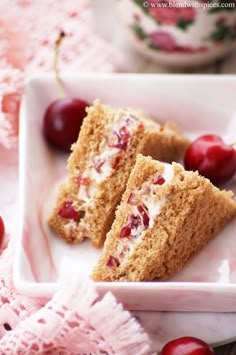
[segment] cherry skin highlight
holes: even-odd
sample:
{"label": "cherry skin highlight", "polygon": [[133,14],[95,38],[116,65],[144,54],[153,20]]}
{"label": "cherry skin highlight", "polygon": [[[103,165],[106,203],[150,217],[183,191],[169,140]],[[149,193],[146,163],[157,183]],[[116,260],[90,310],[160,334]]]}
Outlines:
{"label": "cherry skin highlight", "polygon": [[212,183],[217,184],[222,184],[226,182],[232,178],[236,171],[236,150],[231,146],[225,144],[221,137],[211,134],[201,136],[194,141],[190,145],[186,152],[184,162],[185,167],[187,170],[198,171],[200,175],[201,175],[209,179]]}
{"label": "cherry skin highlight", "polygon": [[65,151],[70,151],[71,145],[76,142],[83,120],[86,115],[85,109],[90,105],[86,101],[75,98],[66,97],[58,99],[50,104],[46,110],[43,119],[43,132],[45,136],[49,143],[58,148]]}
{"label": "cherry skin highlight", "polygon": [[214,355],[215,353],[211,347],[208,344],[201,340],[194,337],[189,337],[185,336],[187,337],[182,337],[171,341],[164,346],[160,353],[160,355]]}
{"label": "cherry skin highlight", "polygon": [[1,216],[0,217],[0,246],[2,245],[5,233],[5,228],[3,220]]}

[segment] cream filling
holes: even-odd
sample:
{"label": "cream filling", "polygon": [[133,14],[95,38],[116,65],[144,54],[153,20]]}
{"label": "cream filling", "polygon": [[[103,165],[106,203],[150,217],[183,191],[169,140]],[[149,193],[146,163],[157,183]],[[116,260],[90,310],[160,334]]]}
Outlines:
{"label": "cream filling", "polygon": [[72,231],[76,228],[77,224],[77,222],[73,220],[68,220],[70,221],[66,223],[63,228],[64,228],[64,232],[67,237],[69,237],[70,236]]}
{"label": "cream filling", "polygon": [[[155,186],[156,189],[156,185],[155,185],[151,185],[151,191],[149,195],[144,195],[144,198],[143,202],[147,208],[149,213],[149,219],[150,217],[149,225],[150,229],[154,224],[154,220],[157,215],[159,215],[164,205],[165,205],[166,199],[165,197],[158,201],[156,201],[152,194],[152,190],[154,186]],[[164,167],[164,171],[161,175],[165,180],[165,184],[170,183],[174,175],[174,170],[172,165],[171,164],[163,163]]]}
{"label": "cream filling", "polygon": [[[141,119],[130,113],[119,110],[115,116],[113,122],[107,125],[104,134],[104,138],[100,144],[100,151],[98,155],[90,157],[90,163],[87,169],[83,173],[83,177],[89,178],[90,184],[87,186],[81,184],[77,196],[78,201],[83,201],[79,208],[86,210],[88,206],[92,206],[93,202],[93,198],[97,190],[97,186],[114,172],[114,167],[113,167],[116,158],[125,153],[125,151],[118,147],[112,147],[110,146],[117,143],[117,136],[113,133],[119,131],[123,127],[125,127],[130,135],[130,139],[128,140],[127,149],[135,131],[137,131],[142,124],[146,127],[157,129],[161,126],[156,122],[150,119],[143,117]],[[77,221],[71,220],[64,225],[65,234],[69,236],[72,230],[74,230],[77,226]],[[98,171],[95,169],[94,164],[100,162],[104,162],[101,166]],[[79,225],[86,227],[87,226],[82,219]],[[75,203],[75,208],[77,208]]]}
{"label": "cream filling", "polygon": [[[77,222],[73,220],[68,220],[70,221],[66,223],[63,228],[64,228],[64,232],[66,236],[66,237],[70,237],[76,229],[77,227],[78,229],[78,224]],[[81,227],[86,229],[87,230],[89,229],[89,225],[88,223],[84,223],[83,218],[80,222],[80,229]]]}
{"label": "cream filling", "polygon": [[165,179],[165,183],[169,183],[172,179],[174,175],[174,169],[172,164],[165,163],[161,163],[164,165],[164,170],[162,174],[161,174],[164,179]]}
{"label": "cream filling", "polygon": [[[149,223],[146,229],[142,222],[137,228],[131,229],[131,234],[128,238],[123,238],[117,249],[118,255],[122,261],[129,255],[133,252],[135,246],[141,242],[143,234],[146,230],[153,227],[155,219],[160,213],[166,202],[166,197],[164,197],[159,200],[155,200],[155,195],[153,194],[154,190],[158,188],[158,185],[155,185],[152,183],[153,175],[148,183],[150,188],[150,193],[142,193],[146,190],[144,188],[139,191],[141,198],[138,204],[142,204],[146,207],[149,218]],[[163,163],[164,167],[164,171],[161,175],[165,180],[164,184],[169,184],[174,176],[174,170],[172,164]],[[130,211],[130,215],[140,215],[141,216],[138,210],[136,205],[132,205]],[[122,251],[125,246],[127,252],[121,258]]]}
{"label": "cream filling", "polygon": [[[155,128],[159,128],[160,126],[158,123],[143,117],[140,119],[135,116],[131,114],[120,111],[115,115],[113,122],[107,125],[105,134],[105,138],[102,142],[100,148],[100,153],[96,156],[92,157],[92,162],[91,167],[84,173],[88,176],[98,184],[103,181],[109,176],[113,173],[114,169],[112,166],[117,155],[122,152],[122,149],[115,147],[111,147],[112,144],[116,143],[117,137],[112,132],[118,132],[122,127],[126,127],[127,131],[131,136],[129,140],[130,141],[134,133],[138,128],[140,124],[145,124],[145,126]],[[99,160],[104,162],[100,168],[100,173],[95,169],[93,162]]]}
{"label": "cream filling", "polygon": [[[150,121],[144,118],[140,119],[131,114],[120,111],[115,115],[113,122],[107,125],[104,135],[104,139],[102,141],[100,145],[100,150],[99,154],[90,158],[90,166],[84,171],[83,176],[89,177],[90,181],[89,186],[85,186],[81,185],[78,193],[77,198],[87,204],[91,202],[97,190],[97,185],[104,181],[107,177],[111,176],[115,169],[113,166],[116,160],[120,155],[125,153],[125,151],[118,147],[111,147],[117,143],[117,138],[114,132],[118,132],[124,126],[130,135],[127,145],[127,149],[134,133],[139,128],[140,124],[151,125],[156,128],[160,127],[158,123]],[[98,172],[93,163],[99,162],[103,162]]]}
{"label": "cream filling", "polygon": [[111,175],[114,169],[111,164],[115,156],[120,152],[120,148],[110,147],[109,151],[105,146],[99,155],[94,157],[93,161],[95,162],[100,160],[100,161],[104,162],[101,167],[100,166],[99,172],[93,167],[92,166],[89,170],[89,176],[91,180],[96,182],[96,184],[98,184],[105,180],[107,177]]}

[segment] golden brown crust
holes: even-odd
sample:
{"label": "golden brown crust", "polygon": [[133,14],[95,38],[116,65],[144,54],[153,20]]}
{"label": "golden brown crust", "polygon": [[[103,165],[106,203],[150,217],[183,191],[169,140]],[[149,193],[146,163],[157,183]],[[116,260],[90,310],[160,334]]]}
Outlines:
{"label": "golden brown crust", "polygon": [[186,149],[189,143],[188,139],[184,137],[168,125],[162,129],[146,127],[134,133],[129,149],[122,155],[117,168],[114,173],[99,184],[96,194],[93,197],[93,206],[87,209],[82,223],[75,224],[75,223],[68,224],[68,220],[59,216],[58,213],[60,207],[65,201],[70,200],[76,205],[79,186],[76,182],[79,172],[84,172],[92,155],[98,153],[100,145],[104,137],[104,127],[108,124],[112,122],[117,111],[108,106],[102,105],[99,101],[95,101],[94,105],[87,109],[88,114],[83,123],[78,140],[72,147],[72,152],[68,161],[68,176],[65,182],[60,186],[55,205],[52,213],[49,219],[49,224],[52,229],[69,243],[77,243],[81,241],[86,237],[91,238],[93,246],[97,247],[101,247],[104,242],[106,234],[110,228],[114,218],[115,209],[120,200],[125,189],[128,178],[136,159],[137,154],[140,153],[165,161],[171,162],[179,159]]}
{"label": "golden brown crust", "polygon": [[103,252],[92,274],[93,281],[140,281],[165,280],[170,278],[183,268],[185,264],[207,244],[211,239],[215,237],[227,222],[236,215],[236,203],[232,196],[232,192],[221,191],[211,184],[209,180],[199,176],[197,172],[186,172],[179,164],[173,163],[175,174],[170,183],[159,186],[156,195],[156,200],[165,197],[166,203],[161,210],[160,214],[155,217],[155,225],[144,232],[140,243],[136,244],[131,254],[117,267],[106,266],[110,256],[118,257],[118,250],[121,250],[121,243],[125,243],[124,238],[119,237],[121,228],[126,223],[131,207],[127,202],[130,193],[138,189],[156,171],[162,174],[163,164],[146,157],[139,155],[129,178],[121,203],[116,212],[116,218],[106,239]]}

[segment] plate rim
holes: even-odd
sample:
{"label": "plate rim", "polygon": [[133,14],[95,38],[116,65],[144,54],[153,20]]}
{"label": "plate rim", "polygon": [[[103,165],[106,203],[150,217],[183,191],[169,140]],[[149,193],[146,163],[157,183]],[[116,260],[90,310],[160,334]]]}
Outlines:
{"label": "plate rim", "polygon": [[[19,184],[18,188],[19,198],[18,234],[19,233],[16,249],[13,268],[13,281],[17,289],[28,294],[50,296],[56,291],[58,286],[57,282],[48,282],[26,281],[21,278],[17,266],[20,262],[21,251],[23,247],[22,243],[24,199],[24,189],[23,187],[25,182],[24,165],[22,162],[22,157],[25,147],[25,141],[24,139],[27,125],[26,120],[20,119],[19,137]],[[169,74],[147,73],[143,74],[129,73],[80,73],[66,72],[61,75],[61,80],[71,80],[75,81],[82,77],[92,81],[97,79],[102,80],[133,80],[155,80],[159,79],[166,81],[186,81],[190,80],[199,81],[203,80],[220,82],[225,81],[234,82],[236,88],[236,74],[224,74],[220,76],[215,74],[197,74]],[[186,290],[186,288],[190,291],[198,290],[212,291],[218,293],[234,291],[236,295],[236,283],[197,282],[185,281],[160,281],[156,282],[95,282],[98,289],[106,289],[110,284],[109,290],[118,288],[123,289],[127,288],[127,284],[137,289],[157,291],[160,290]],[[55,74],[53,73],[36,74],[27,79],[20,107],[20,118],[25,114],[26,108],[26,99],[27,91],[32,83],[49,80],[51,81],[55,80]],[[27,291],[30,287],[31,291]]]}

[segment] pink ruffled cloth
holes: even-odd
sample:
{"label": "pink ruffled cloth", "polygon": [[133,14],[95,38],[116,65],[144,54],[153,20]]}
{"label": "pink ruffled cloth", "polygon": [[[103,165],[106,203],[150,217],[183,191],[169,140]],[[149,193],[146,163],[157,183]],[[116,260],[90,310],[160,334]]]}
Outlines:
{"label": "pink ruffled cloth", "polygon": [[18,131],[18,126],[17,122],[20,96],[22,92],[25,81],[28,77],[41,72],[52,71],[54,63],[54,50],[55,42],[62,30],[66,33],[66,37],[60,46],[60,56],[58,66],[61,74],[68,71],[87,72],[104,72],[118,70],[123,64],[122,55],[112,48],[95,34],[95,26],[90,1],[86,0],[42,0],[38,1],[32,0],[0,0],[0,137],[2,144],[9,148],[16,143],[15,137]]}
{"label": "pink ruffled cloth", "polygon": [[[92,282],[77,275],[61,275],[59,282],[59,288],[52,299],[31,298],[18,293],[13,284],[12,278],[15,244],[15,236],[7,224],[7,234],[1,250],[0,263],[0,355],[64,354],[69,355],[87,354],[128,355],[133,354],[144,355],[153,354],[150,339],[137,321],[119,304],[111,293],[107,293],[104,297],[100,299]],[[17,149],[18,119],[20,99],[24,88],[25,80],[31,75],[40,71],[50,71],[53,67],[54,42],[62,29],[66,34],[66,38],[62,44],[60,61],[60,72],[75,70],[80,71],[111,71],[117,68],[117,59],[119,55],[94,34],[93,17],[89,0],[39,0],[1,0],[0,9],[0,169],[4,167],[6,160],[17,169],[17,162],[15,158]],[[10,206],[3,202],[0,206],[0,211]]]}
{"label": "pink ruffled cloth", "polygon": [[14,241],[11,241],[1,256],[0,271],[0,324],[3,324],[0,328],[0,355],[19,355],[48,354],[62,355],[95,354],[112,355],[110,354],[124,355],[137,354],[141,355],[152,354],[149,337],[135,319],[119,304],[111,293],[108,293],[100,300],[94,285],[91,281],[72,273],[69,278],[67,273],[61,276],[59,283],[59,289],[51,300],[25,297],[17,292],[12,282],[12,265],[14,253]]}

